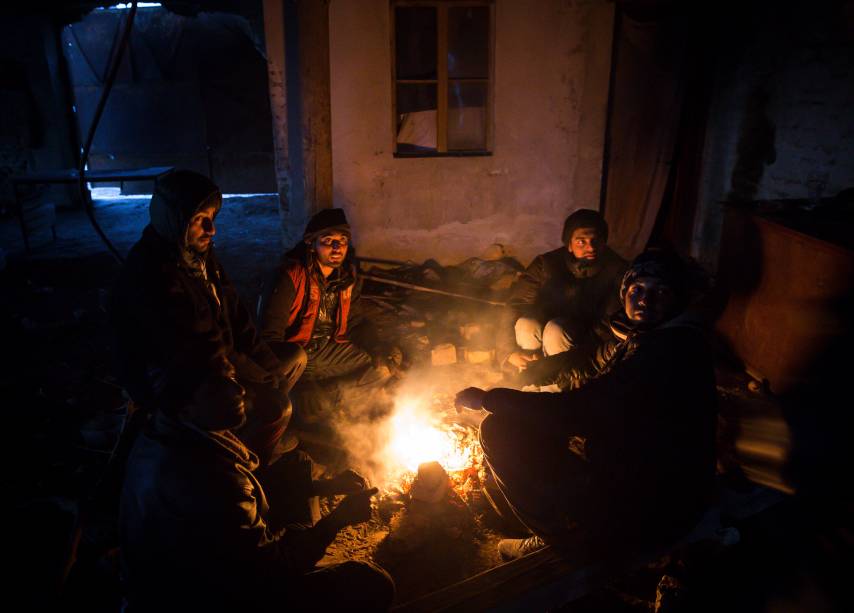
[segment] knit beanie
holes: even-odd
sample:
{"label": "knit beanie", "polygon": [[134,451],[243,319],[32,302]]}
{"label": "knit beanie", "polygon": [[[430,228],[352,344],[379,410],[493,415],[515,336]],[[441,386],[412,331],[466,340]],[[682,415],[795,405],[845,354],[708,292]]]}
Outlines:
{"label": "knit beanie", "polygon": [[623,277],[620,289],[620,298],[624,303],[627,290],[632,283],[641,278],[655,278],[660,280],[672,289],[677,298],[679,307],[683,306],[687,296],[687,268],[685,263],[674,251],[657,248],[649,248],[636,257]]}
{"label": "knit beanie", "polygon": [[594,228],[603,242],[607,242],[608,236],[608,226],[603,216],[597,211],[590,209],[579,209],[567,217],[564,224],[562,234],[562,241],[564,245],[569,245],[573,232],[580,228]]}
{"label": "knit beanie", "polygon": [[323,209],[311,217],[304,231],[303,240],[309,243],[322,234],[327,232],[334,231],[340,232],[350,236],[351,230],[347,220],[343,209],[339,208]]}

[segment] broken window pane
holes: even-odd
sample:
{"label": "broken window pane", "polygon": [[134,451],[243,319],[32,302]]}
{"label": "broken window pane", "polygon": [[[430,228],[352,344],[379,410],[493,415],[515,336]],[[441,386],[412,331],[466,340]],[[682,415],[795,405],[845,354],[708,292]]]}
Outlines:
{"label": "broken window pane", "polygon": [[397,7],[395,11],[395,32],[396,78],[400,80],[425,79],[437,79],[437,11],[435,7]]}
{"label": "broken window pane", "polygon": [[435,84],[414,84],[398,83],[397,88],[397,109],[398,113],[397,134],[397,151],[402,153],[435,151],[437,146],[437,100]]}
{"label": "broken window pane", "polygon": [[447,142],[449,150],[486,150],[486,122],[487,82],[450,82],[448,96],[448,135]]}
{"label": "broken window pane", "polygon": [[487,120],[491,115],[492,34],[492,4],[487,0],[391,0],[393,5],[393,51],[395,90],[396,153],[427,155],[464,152],[488,154],[490,128]]}
{"label": "broken window pane", "polygon": [[448,12],[448,74],[450,78],[487,78],[489,69],[489,7],[485,6],[449,7]]}

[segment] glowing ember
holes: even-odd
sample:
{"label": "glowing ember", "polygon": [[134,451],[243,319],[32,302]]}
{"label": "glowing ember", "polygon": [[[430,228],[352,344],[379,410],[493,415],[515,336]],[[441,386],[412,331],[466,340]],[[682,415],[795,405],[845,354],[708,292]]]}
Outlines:
{"label": "glowing ember", "polygon": [[420,412],[416,403],[408,402],[400,405],[391,419],[389,450],[394,462],[410,471],[415,472],[420,464],[431,461],[438,461],[446,471],[462,471],[472,466],[472,450],[450,430],[441,429],[426,415]]}

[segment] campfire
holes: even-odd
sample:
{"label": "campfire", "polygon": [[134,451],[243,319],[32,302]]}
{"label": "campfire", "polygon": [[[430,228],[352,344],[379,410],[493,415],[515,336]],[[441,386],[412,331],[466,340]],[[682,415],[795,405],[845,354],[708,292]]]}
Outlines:
{"label": "campfire", "polygon": [[442,394],[434,394],[432,398],[405,396],[399,398],[387,424],[387,443],[382,456],[386,470],[384,491],[387,495],[408,494],[421,466],[437,463],[449,477],[452,488],[467,501],[472,491],[481,487],[483,458],[476,431],[473,427],[459,423],[456,413],[449,398]]}

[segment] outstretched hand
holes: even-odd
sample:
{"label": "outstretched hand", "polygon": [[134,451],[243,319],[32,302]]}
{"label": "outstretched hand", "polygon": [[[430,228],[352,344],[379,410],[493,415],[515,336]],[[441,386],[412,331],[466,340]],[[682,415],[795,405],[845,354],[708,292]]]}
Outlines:
{"label": "outstretched hand", "polygon": [[318,480],[314,482],[314,493],[319,496],[327,496],[358,493],[366,489],[368,485],[367,480],[361,475],[352,469],[347,469],[329,479]]}
{"label": "outstretched hand", "polygon": [[378,493],[378,488],[374,487],[346,496],[336,508],[331,512],[329,516],[334,523],[339,529],[367,521],[371,518],[371,497]]}
{"label": "outstretched hand", "polygon": [[507,361],[509,364],[517,368],[520,372],[526,369],[530,362],[538,360],[538,356],[534,354],[518,352],[514,352],[508,356]]}
{"label": "outstretched hand", "polygon": [[483,389],[475,387],[469,387],[457,393],[455,397],[454,404],[458,411],[464,408],[468,409],[479,410],[483,408],[483,401],[486,393]]}

